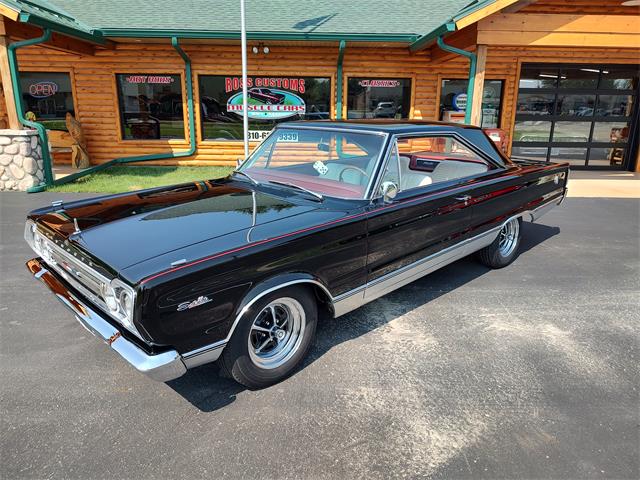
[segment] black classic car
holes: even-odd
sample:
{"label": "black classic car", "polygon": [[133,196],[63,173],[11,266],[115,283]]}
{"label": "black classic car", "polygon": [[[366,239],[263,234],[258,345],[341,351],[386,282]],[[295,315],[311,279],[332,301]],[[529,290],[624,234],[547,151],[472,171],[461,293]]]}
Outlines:
{"label": "black classic car", "polygon": [[252,388],[264,387],[287,377],[306,354],[320,317],[341,315],[471,253],[490,268],[506,267],[517,255],[524,220],[534,220],[565,199],[568,165],[508,160],[481,129],[453,124],[381,121],[313,122],[280,123],[235,172],[224,178],[63,203],[59,202],[29,213],[24,236],[38,256],[27,263],[28,269],[49,287],[86,328],[120,354],[132,366],[157,380],[168,381],[184,374],[189,369],[218,359],[223,369],[237,381]]}

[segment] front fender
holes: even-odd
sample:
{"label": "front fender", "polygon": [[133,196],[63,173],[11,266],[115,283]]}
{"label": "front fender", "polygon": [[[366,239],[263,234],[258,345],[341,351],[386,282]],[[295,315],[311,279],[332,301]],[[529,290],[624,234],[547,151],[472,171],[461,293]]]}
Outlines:
{"label": "front fender", "polygon": [[253,286],[237,306],[235,313],[235,319],[232,327],[227,339],[230,339],[236,326],[240,319],[254,303],[264,296],[274,291],[291,285],[306,284],[313,286],[318,289],[325,298],[324,299],[332,305],[334,297],[324,283],[317,277],[309,273],[303,272],[296,272],[282,274],[269,278]]}

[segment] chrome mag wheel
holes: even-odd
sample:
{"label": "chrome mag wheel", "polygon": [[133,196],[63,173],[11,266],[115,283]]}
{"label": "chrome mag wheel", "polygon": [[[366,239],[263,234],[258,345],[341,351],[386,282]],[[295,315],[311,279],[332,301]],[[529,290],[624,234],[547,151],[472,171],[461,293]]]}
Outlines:
{"label": "chrome mag wheel", "polygon": [[520,224],[518,219],[513,219],[506,224],[501,230],[499,234],[498,251],[502,257],[507,257],[511,255],[517,246],[518,242]]}
{"label": "chrome mag wheel", "polygon": [[264,369],[273,369],[285,364],[298,350],[303,340],[306,323],[305,311],[300,302],[293,298],[283,297],[272,301],[262,309],[254,319],[249,333],[248,344],[249,355],[253,363],[257,366]]}

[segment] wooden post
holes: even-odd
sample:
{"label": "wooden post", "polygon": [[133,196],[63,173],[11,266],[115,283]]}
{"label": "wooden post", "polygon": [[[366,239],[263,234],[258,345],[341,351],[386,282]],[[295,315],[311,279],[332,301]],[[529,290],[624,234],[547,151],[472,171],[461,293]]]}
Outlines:
{"label": "wooden post", "polygon": [[7,51],[8,41],[7,37],[4,35],[0,35],[0,71],[4,97],[1,101],[5,101],[9,128],[12,129],[20,129],[21,125],[18,118],[14,97],[14,91],[10,75]]}
{"label": "wooden post", "polygon": [[474,81],[474,87],[473,100],[471,105],[467,105],[467,108],[471,108],[471,124],[478,126],[481,126],[482,118],[482,105],[484,84],[486,67],[487,51],[487,45],[478,45],[476,52],[477,60],[476,73]]}

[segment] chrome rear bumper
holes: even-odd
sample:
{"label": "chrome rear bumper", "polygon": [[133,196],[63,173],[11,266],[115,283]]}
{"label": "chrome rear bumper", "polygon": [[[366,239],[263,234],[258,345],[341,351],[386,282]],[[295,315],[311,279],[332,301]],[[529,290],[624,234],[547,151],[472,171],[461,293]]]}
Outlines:
{"label": "chrome rear bumper", "polygon": [[164,382],[180,377],[186,372],[186,368],[179,353],[173,350],[154,355],[148,354],[132,342],[123,337],[120,331],[108,322],[71,292],[38,258],[27,261],[27,267],[34,277],[43,282],[62,303],[70,309],[77,319],[88,331],[108,345],[137,370],[156,380]]}

